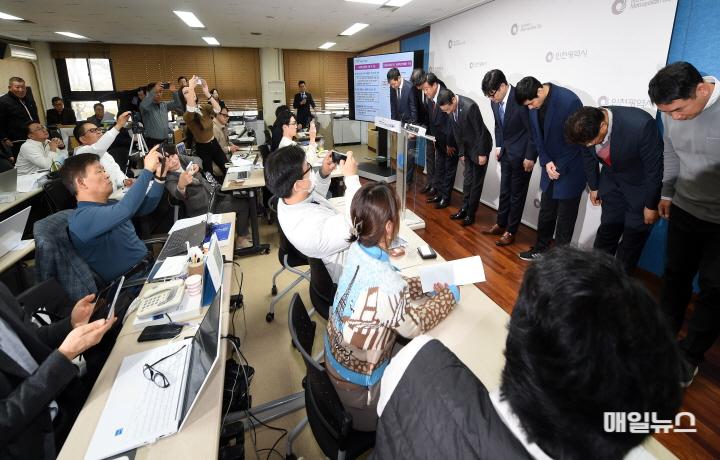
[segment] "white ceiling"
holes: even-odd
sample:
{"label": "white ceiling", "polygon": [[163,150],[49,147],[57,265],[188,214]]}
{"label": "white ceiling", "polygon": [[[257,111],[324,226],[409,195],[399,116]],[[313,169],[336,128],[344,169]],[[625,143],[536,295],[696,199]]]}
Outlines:
{"label": "white ceiling", "polygon": [[[34,23],[0,20],[0,35],[10,38],[33,41],[78,42],[53,33],[57,31],[74,32],[99,42],[112,43],[180,45],[204,46],[203,36],[215,36],[223,46],[268,47],[292,49],[315,49],[326,41],[338,42],[332,51],[360,51],[419,29],[432,22],[486,2],[481,0],[414,0],[407,5],[395,10],[380,8],[376,5],[348,2],[341,0],[271,0],[253,1],[231,0],[205,0],[201,2],[185,0],[117,0],[113,1],[65,0],[0,0],[0,11],[23,18]],[[193,11],[207,29],[189,29],[171,10]],[[351,37],[336,36],[355,22],[363,22],[371,25]],[[260,32],[262,36],[252,36],[250,32]]]}

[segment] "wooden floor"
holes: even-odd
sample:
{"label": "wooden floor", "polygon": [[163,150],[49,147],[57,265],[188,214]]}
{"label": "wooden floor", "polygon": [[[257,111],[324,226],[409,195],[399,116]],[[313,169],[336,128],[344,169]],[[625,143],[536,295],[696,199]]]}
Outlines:
{"label": "wooden floor", "polygon": [[[536,232],[528,227],[521,225],[514,245],[500,248],[494,244],[497,237],[482,235],[480,229],[495,223],[496,211],[482,204],[476,215],[475,225],[463,227],[456,221],[451,221],[449,217],[461,203],[461,195],[455,190],[451,199],[451,206],[440,211],[425,203],[425,196],[420,194],[425,178],[424,174],[416,174],[416,182],[407,193],[409,204],[415,198],[413,210],[426,221],[426,228],[417,232],[421,237],[446,259],[454,259],[480,254],[484,264],[487,281],[476,285],[509,314],[515,303],[524,271],[529,264],[518,257],[518,252],[526,250],[534,243]],[[700,372],[685,394],[682,410],[692,412],[697,418],[697,434],[676,433],[659,435],[657,439],[681,459],[720,459],[720,344],[716,343],[706,356],[706,361],[700,367]],[[641,271],[636,276],[641,279],[656,298],[660,290],[662,280],[651,274]]]}

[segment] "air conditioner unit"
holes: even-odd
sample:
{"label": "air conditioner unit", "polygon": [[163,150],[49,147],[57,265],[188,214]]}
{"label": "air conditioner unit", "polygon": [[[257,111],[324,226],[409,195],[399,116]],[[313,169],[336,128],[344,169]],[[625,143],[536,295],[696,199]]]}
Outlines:
{"label": "air conditioner unit", "polygon": [[3,58],[14,58],[32,60],[37,60],[37,53],[33,48],[25,46],[15,45],[17,44],[8,43],[5,50]]}

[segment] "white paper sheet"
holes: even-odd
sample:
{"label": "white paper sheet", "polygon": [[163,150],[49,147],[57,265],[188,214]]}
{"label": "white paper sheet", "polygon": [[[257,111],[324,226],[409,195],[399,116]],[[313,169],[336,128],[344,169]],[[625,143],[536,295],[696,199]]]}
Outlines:
{"label": "white paper sheet", "polygon": [[445,283],[458,286],[486,281],[482,262],[479,256],[470,257],[448,262],[436,264],[420,268],[419,271],[423,292],[432,292],[434,283]]}
{"label": "white paper sheet", "polygon": [[185,254],[181,255],[168,257],[164,260],[161,266],[155,274],[154,273],[153,279],[157,279],[161,278],[172,277],[180,275],[185,269],[187,262],[188,256]]}
{"label": "white paper sheet", "polygon": [[37,188],[37,183],[38,179],[46,176],[48,172],[44,172],[40,173],[31,174],[23,175],[17,175],[17,192],[29,192]]}
{"label": "white paper sheet", "polygon": [[239,156],[233,156],[231,160],[232,163],[234,167],[241,167],[245,166],[247,171],[251,166],[252,168],[252,161],[241,157]]}
{"label": "white paper sheet", "polygon": [[227,169],[227,173],[235,173],[246,172],[251,170],[251,165],[249,166],[233,166]]}

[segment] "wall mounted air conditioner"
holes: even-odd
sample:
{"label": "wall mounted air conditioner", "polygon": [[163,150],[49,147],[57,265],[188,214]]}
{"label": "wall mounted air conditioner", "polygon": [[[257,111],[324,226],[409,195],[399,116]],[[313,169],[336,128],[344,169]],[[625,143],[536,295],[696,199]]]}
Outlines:
{"label": "wall mounted air conditioner", "polygon": [[[3,54],[3,58],[14,58],[32,60],[37,60],[37,53],[33,48],[25,46],[18,45],[10,43],[5,44],[5,51]],[[2,44],[0,42],[0,48],[2,48]]]}

